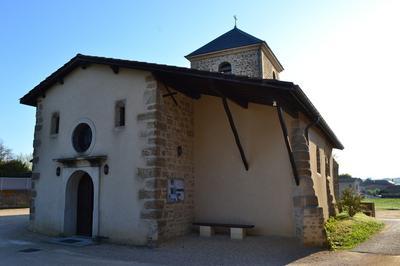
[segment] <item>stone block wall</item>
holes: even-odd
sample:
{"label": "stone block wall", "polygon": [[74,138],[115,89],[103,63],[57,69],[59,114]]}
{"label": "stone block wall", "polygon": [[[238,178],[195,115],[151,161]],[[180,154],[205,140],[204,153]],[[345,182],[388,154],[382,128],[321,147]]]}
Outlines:
{"label": "stone block wall", "polygon": [[292,130],[290,137],[290,141],[296,164],[298,171],[300,183],[299,186],[294,185],[293,192],[295,228],[296,235],[304,245],[317,246],[323,246],[326,242],[326,236],[324,230],[324,216],[322,207],[318,207],[318,199],[314,187],[314,183],[311,176],[310,159],[310,153],[308,143],[304,135],[304,126],[299,119],[293,119]]}
{"label": "stone block wall", "polygon": [[[143,187],[140,191],[139,196],[143,203],[141,218],[148,226],[148,244],[153,245],[169,238],[182,235],[190,231],[194,216],[194,204],[193,200],[194,188],[193,153],[193,104],[191,99],[179,93],[174,96],[178,104],[177,106],[171,97],[162,97],[169,91],[151,76],[146,77],[147,87],[144,93],[144,99],[146,111],[138,115],[138,122],[141,127],[140,137],[144,140],[145,146],[142,151],[143,159],[146,167],[137,169],[138,177],[143,180]],[[185,198],[183,202],[171,203],[167,201],[168,179],[180,179],[184,180]],[[178,146],[182,153],[178,156]]]}
{"label": "stone block wall", "polygon": [[0,191],[0,209],[3,208],[25,208],[30,207],[31,196],[29,190],[2,190],[4,191]]}
{"label": "stone block wall", "polygon": [[273,79],[273,71],[275,74],[275,79],[279,79],[279,74],[274,67],[271,62],[265,54],[264,52],[261,53],[262,57],[262,75],[264,79]]}
{"label": "stone block wall", "polygon": [[227,62],[231,64],[233,74],[238,75],[261,78],[262,77],[261,64],[261,52],[259,48],[255,49],[254,48],[251,50],[240,50],[228,52],[223,52],[208,56],[190,59],[191,63],[191,68],[201,70],[216,72],[218,72],[219,65],[224,62]]}
{"label": "stone block wall", "polygon": [[43,119],[42,115],[43,105],[42,100],[40,97],[37,101],[36,114],[36,119],[34,131],[33,149],[32,170],[31,183],[31,187],[30,198],[31,196],[29,207],[30,205],[30,221],[33,222],[35,218],[35,200],[37,193],[35,187],[36,182],[38,182],[41,174],[37,170],[37,165],[39,162],[39,150],[41,145],[41,141],[40,137],[42,132],[43,124]]}

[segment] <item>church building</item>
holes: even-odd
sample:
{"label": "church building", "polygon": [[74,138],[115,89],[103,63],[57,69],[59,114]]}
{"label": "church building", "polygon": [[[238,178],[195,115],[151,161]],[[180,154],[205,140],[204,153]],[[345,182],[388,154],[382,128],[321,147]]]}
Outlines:
{"label": "church building", "polygon": [[284,68],[266,42],[240,30],[236,27],[186,56],[190,63],[190,68],[78,54],[22,97],[19,102],[36,108],[36,120],[33,145],[32,197],[30,211],[30,226],[33,231],[56,236],[81,235],[117,243],[140,245],[152,245],[199,230],[198,224],[221,225],[245,225],[248,235],[295,237],[305,245],[323,245],[326,240],[323,224],[335,211],[334,185],[339,168],[332,155],[332,149],[343,149],[342,145],[331,129],[298,85],[279,79]]}

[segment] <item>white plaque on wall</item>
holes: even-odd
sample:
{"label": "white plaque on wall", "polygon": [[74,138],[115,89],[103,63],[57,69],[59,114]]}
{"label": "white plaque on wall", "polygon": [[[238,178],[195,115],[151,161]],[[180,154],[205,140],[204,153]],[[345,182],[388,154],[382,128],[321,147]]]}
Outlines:
{"label": "white plaque on wall", "polygon": [[180,202],[184,200],[184,180],[180,179],[169,179],[168,182],[168,186],[167,201],[171,203],[178,202]]}

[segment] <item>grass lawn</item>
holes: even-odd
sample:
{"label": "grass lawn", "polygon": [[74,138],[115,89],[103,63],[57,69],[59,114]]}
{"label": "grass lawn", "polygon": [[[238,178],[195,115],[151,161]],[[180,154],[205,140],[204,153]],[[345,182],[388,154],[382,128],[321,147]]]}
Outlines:
{"label": "grass lawn", "polygon": [[325,223],[325,228],[327,235],[329,246],[334,250],[341,250],[354,248],[358,244],[366,240],[372,236],[372,235],[381,230],[384,226],[383,222],[378,221],[374,218],[367,216],[362,213],[357,213],[354,217],[350,217],[346,214],[340,214],[335,218],[331,218]]}
{"label": "grass lawn", "polygon": [[367,198],[362,201],[364,202],[374,202],[375,204],[375,209],[386,210],[400,210],[400,198]]}

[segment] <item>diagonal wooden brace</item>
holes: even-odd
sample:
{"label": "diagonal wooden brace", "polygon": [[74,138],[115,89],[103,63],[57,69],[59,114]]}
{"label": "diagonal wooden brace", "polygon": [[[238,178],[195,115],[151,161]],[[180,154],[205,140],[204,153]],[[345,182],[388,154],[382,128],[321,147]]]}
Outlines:
{"label": "diagonal wooden brace", "polygon": [[239,150],[241,158],[245,168],[247,172],[249,168],[248,163],[241,144],[237,130],[235,125],[233,119],[226,97],[221,97],[222,99],[223,106],[226,114],[228,118],[229,123],[235,139],[236,144]]}
{"label": "diagonal wooden brace", "polygon": [[274,102],[274,106],[276,106],[276,108],[279,120],[283,135],[285,143],[289,157],[291,165],[294,178],[297,186],[299,185],[299,180],[298,173],[294,157],[291,146],[290,145],[289,140],[287,127],[285,122],[283,116],[282,108]]}

